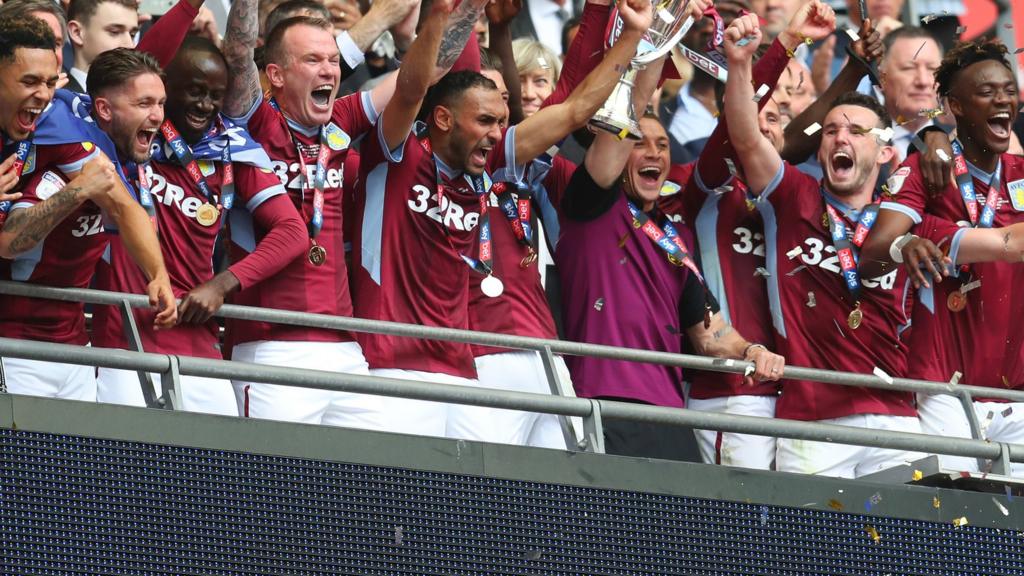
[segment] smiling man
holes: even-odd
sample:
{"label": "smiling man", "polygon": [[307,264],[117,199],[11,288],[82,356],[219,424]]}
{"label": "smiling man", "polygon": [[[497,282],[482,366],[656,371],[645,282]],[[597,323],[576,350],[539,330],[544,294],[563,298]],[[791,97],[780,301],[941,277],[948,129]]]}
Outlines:
{"label": "smiling man", "polygon": [[[149,310],[134,311],[143,347],[147,351],[219,359],[218,326],[211,318],[227,296],[277,273],[304,249],[304,226],[261,149],[244,130],[221,119],[219,113],[227,81],[226,65],[220,51],[208,40],[190,35],[168,67],[165,82],[154,59],[145,53],[120,48],[99,55],[88,80],[97,122],[115,141],[129,180],[134,184],[140,201],[154,220],[175,296],[182,298],[179,324],[170,330],[152,331]],[[231,415],[239,413],[232,388],[228,380],[183,376],[180,381],[183,410]],[[101,289],[135,293],[145,284],[124,243],[115,235],[96,282]],[[98,376],[98,401],[134,405],[145,405],[136,373],[101,367]],[[239,257],[228,269],[214,276],[213,263],[216,240],[228,216],[250,235],[250,252]],[[105,347],[127,348],[119,308],[106,306],[97,308],[94,319],[94,344]],[[164,118],[165,84],[167,97]]]}
{"label": "smiling man", "polygon": [[[751,76],[751,60],[754,42],[739,47],[739,39],[762,34],[755,18],[743,16],[726,31],[725,51],[730,64],[725,99],[729,135],[751,194],[758,196],[757,205],[764,219],[768,292],[776,345],[793,365],[872,374],[877,369],[892,377],[906,375],[906,345],[899,340],[900,331],[908,322],[903,308],[907,274],[897,269],[875,278],[862,278],[856,273],[857,254],[877,215],[879,198],[873,195],[881,166],[891,161],[894,151],[885,139],[890,122],[884,108],[872,97],[850,92],[834,101],[824,119],[818,158],[825,175],[820,182],[784,162],[770,140],[760,134]],[[920,432],[912,395],[907,392],[828,385],[810,381],[785,379],[776,406],[776,417],[886,430]],[[780,438],[777,443],[776,468],[781,471],[855,477],[904,463],[917,455],[903,451]],[[835,26],[832,10],[815,0],[809,21],[824,27]]]}
{"label": "smiling man", "polygon": [[139,18],[136,0],[72,0],[68,6],[68,37],[74,49],[74,65],[67,71],[72,80],[68,88],[78,92],[85,92],[89,68],[93,60],[101,53],[118,47],[131,48],[135,46],[135,38],[139,31]]}
{"label": "smiling man", "polygon": [[[1011,236],[1000,233],[994,249],[979,252],[971,243],[983,233],[1024,221],[1024,159],[1007,153],[1012,125],[1019,111],[1019,94],[1004,44],[978,41],[951,48],[935,75],[940,95],[945,96],[958,127],[948,184],[936,195],[928,193],[922,180],[918,154],[911,155],[889,180],[888,187],[893,199],[882,204],[875,233],[865,247],[865,262],[878,266],[901,261],[920,240],[908,233],[916,223],[915,233],[941,247],[958,271],[954,277],[931,285],[925,281],[914,306],[908,377],[943,382],[960,372],[962,382],[977,386],[1018,389],[1024,387],[1024,333],[1018,323],[1024,315],[1024,300],[1014,293],[1024,282],[1024,267],[1004,261],[1007,256],[1020,263],[1020,258],[1010,247]],[[956,397],[921,396],[918,403],[923,428],[932,434],[970,438],[970,428]],[[1024,409],[1005,411],[1005,404],[980,401],[974,402],[979,421],[987,422],[985,436],[991,440],[1018,443],[1024,441]],[[978,462],[968,458],[940,456],[943,466],[955,470],[978,471]],[[1024,467],[1014,464],[1014,475],[1024,474]],[[943,257],[933,251],[925,258]],[[912,274],[916,272],[918,259],[914,259]]]}
{"label": "smiling man", "polygon": [[[53,100],[58,68],[51,31],[42,21],[28,17],[20,21],[0,20],[0,105],[4,154],[17,153],[16,171],[21,177],[19,187],[25,194],[12,205],[0,206],[3,215],[10,210],[0,231],[0,278],[63,287],[87,288],[94,268],[107,243],[103,224],[116,225],[146,277],[139,291],[148,292],[151,303],[161,309],[151,320],[163,328],[174,324],[177,309],[154,233],[142,208],[131,199],[103,147],[113,156],[113,146],[101,133],[95,138],[91,124],[83,120],[71,106],[75,96],[62,90]],[[0,336],[83,345],[89,342],[81,303],[52,301],[8,296],[0,300]],[[6,358],[2,371],[9,392],[86,400],[95,400],[95,375],[89,367]]]}
{"label": "smiling man", "polygon": [[886,109],[893,122],[894,133],[892,143],[901,162],[906,157],[908,147],[914,135],[926,125],[933,124],[934,120],[923,112],[938,108],[939,104],[934,75],[942,60],[942,49],[933,36],[926,30],[916,27],[904,27],[890,33],[884,38],[885,52],[879,66],[880,78]]}

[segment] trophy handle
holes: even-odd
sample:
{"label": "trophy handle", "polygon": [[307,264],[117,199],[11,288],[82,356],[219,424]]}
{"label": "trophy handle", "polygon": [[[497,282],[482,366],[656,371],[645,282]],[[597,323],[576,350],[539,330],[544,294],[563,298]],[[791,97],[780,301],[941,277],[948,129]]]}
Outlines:
{"label": "trophy handle", "polygon": [[660,58],[669,52],[673,47],[681,42],[683,38],[695,22],[693,16],[687,16],[687,19],[677,32],[666,42],[661,45],[656,49],[636,56],[631,61],[634,67],[641,67],[653,62]]}

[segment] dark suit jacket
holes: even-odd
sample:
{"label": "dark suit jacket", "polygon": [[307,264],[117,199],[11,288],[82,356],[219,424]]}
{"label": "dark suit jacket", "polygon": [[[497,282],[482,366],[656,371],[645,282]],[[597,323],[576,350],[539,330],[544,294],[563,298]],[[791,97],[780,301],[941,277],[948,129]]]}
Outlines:
{"label": "dark suit jacket", "polygon": [[[529,4],[528,0],[523,0],[522,8],[510,24],[510,28],[513,39],[525,37],[537,40],[537,35],[529,10]],[[582,12],[584,0],[566,0],[566,2],[571,4],[574,8],[574,15],[580,15]],[[561,42],[561,36],[557,41]]]}
{"label": "dark suit jacket", "polygon": [[68,75],[69,83],[64,87],[68,90],[75,92],[82,93],[86,93],[86,87],[80,85],[78,81],[70,73],[70,68],[65,68],[63,72]]}

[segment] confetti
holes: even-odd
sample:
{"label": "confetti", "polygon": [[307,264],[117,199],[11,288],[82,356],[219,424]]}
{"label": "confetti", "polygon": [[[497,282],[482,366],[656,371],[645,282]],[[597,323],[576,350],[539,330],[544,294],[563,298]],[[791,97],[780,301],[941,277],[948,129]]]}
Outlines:
{"label": "confetti", "polygon": [[537,63],[540,68],[548,69],[550,67],[545,58],[541,57],[537,57]]}
{"label": "confetti", "polygon": [[1016,55],[1021,53],[1024,52],[1024,48],[1016,48],[1013,53]]}
{"label": "confetti", "polygon": [[865,501],[865,510],[870,511],[872,507],[878,505],[882,500],[882,495],[878,492],[874,493],[869,499]]}
{"label": "confetti", "polygon": [[874,542],[875,544],[879,544],[881,539],[880,535],[875,527],[870,525],[866,525],[865,529]]}
{"label": "confetti", "polygon": [[926,39],[919,47],[915,53],[912,59],[912,60],[916,61],[917,56],[918,56],[927,43]]}
{"label": "confetti", "polygon": [[753,364],[750,364],[745,368],[743,376],[746,377],[753,375],[756,370]]}
{"label": "confetti", "polygon": [[891,376],[890,376],[880,368],[876,366],[873,370],[873,374],[885,382],[886,384],[891,385],[893,384],[893,380]]}
{"label": "confetti", "polygon": [[759,86],[759,87],[755,93],[754,98],[754,102],[759,102],[767,94],[770,89],[769,85],[763,84]]}
{"label": "confetti", "polygon": [[1007,508],[994,497],[991,498],[993,502],[1004,516],[1008,516],[1009,512]]}
{"label": "confetti", "polygon": [[816,307],[816,303],[815,296],[813,291],[809,291],[811,292],[808,292],[808,300],[806,304],[809,308],[813,308]]}
{"label": "confetti", "polygon": [[987,431],[993,420],[995,414],[992,410],[988,411],[985,419],[980,425],[980,432],[982,437],[987,439]]}
{"label": "confetti", "polygon": [[801,246],[797,246],[785,254],[789,259],[793,259],[802,254],[803,252]]}
{"label": "confetti", "polygon": [[765,526],[768,521],[768,506],[761,506],[761,513],[760,522],[761,526]]}
{"label": "confetti", "polygon": [[603,297],[597,299],[594,304],[594,308],[596,311],[600,311],[603,307],[604,303],[604,298]]}
{"label": "confetti", "polygon": [[839,324],[839,323],[834,317],[833,319],[834,325],[835,325],[841,336],[845,339],[846,337],[844,332]]}
{"label": "confetti", "polygon": [[404,530],[402,526],[396,526],[394,533],[394,544],[399,545],[403,545],[404,535]]}
{"label": "confetti", "polygon": [[757,276],[761,276],[767,278],[771,276],[770,272],[768,272],[765,268],[761,267],[756,267],[754,275]]}
{"label": "confetti", "polygon": [[1009,388],[1010,388],[1010,384],[1006,376],[1002,375],[1001,377],[1004,387]]}
{"label": "confetti", "polygon": [[939,18],[940,16],[941,15],[934,14],[930,14],[922,17],[921,20],[922,24],[928,24],[933,21]]}
{"label": "confetti", "polygon": [[828,503],[829,507],[837,511],[842,511],[844,508],[843,504],[837,500],[831,499]]}
{"label": "confetti", "polygon": [[855,30],[851,29],[846,29],[845,31],[852,41],[856,42],[860,40],[860,38],[858,34]]}
{"label": "confetti", "polygon": [[883,129],[875,127],[869,130],[869,132],[875,135],[884,142],[887,143],[891,142],[894,135],[894,131],[891,127],[887,127]]}
{"label": "confetti", "polygon": [[618,247],[620,248],[624,248],[630,234],[628,231],[627,233],[623,235],[620,239],[618,243]]}
{"label": "confetti", "polygon": [[968,519],[964,516],[962,517],[953,519],[953,525],[958,528],[969,524]]}
{"label": "confetti", "polygon": [[745,46],[755,40],[756,40],[756,36],[747,36],[742,38],[736,42],[736,46],[739,47]]}
{"label": "confetti", "polygon": [[737,176],[737,171],[735,165],[731,158],[725,158],[726,165],[729,171],[732,176]]}
{"label": "confetti", "polygon": [[[660,8],[658,11],[658,18],[668,24],[672,24],[675,20],[673,14],[664,8]],[[737,43],[738,46],[742,44]]]}
{"label": "confetti", "polygon": [[962,373],[960,371],[956,371],[952,376],[949,382],[952,385],[957,385],[962,377]]}
{"label": "confetti", "polygon": [[958,36],[963,34],[967,30],[966,26],[960,26],[956,27],[956,33]]}
{"label": "confetti", "polygon": [[821,130],[821,126],[818,122],[814,122],[806,128],[804,130],[805,135],[810,136],[814,135],[816,133]]}
{"label": "confetti", "polygon": [[918,114],[919,117],[925,117],[929,119],[933,119],[943,115],[944,111],[940,106],[939,108],[927,109],[921,109]]}
{"label": "confetti", "polygon": [[937,497],[933,497],[933,504],[932,504],[934,508],[939,509],[941,508],[941,503],[940,499],[936,496]]}
{"label": "confetti", "polygon": [[1006,418],[1010,416],[1013,412],[1013,407],[1009,406],[1000,413],[1003,418]]}
{"label": "confetti", "polygon": [[797,273],[801,271],[806,269],[807,267],[806,265],[802,265],[787,273],[787,277],[791,277],[795,275]]}
{"label": "confetti", "polygon": [[916,470],[916,468],[913,472],[912,477],[913,481],[919,481],[923,479],[923,472],[920,470]]}
{"label": "confetti", "polygon": [[971,282],[960,287],[959,291],[963,294],[967,294],[966,293],[977,288],[981,285],[981,280],[976,280]]}
{"label": "confetti", "polygon": [[625,265],[628,259],[626,257],[622,257],[619,262],[621,266],[622,265]]}
{"label": "confetti", "polygon": [[939,150],[936,150],[936,155],[944,162],[950,162],[951,159],[945,151],[941,149],[937,149]]}

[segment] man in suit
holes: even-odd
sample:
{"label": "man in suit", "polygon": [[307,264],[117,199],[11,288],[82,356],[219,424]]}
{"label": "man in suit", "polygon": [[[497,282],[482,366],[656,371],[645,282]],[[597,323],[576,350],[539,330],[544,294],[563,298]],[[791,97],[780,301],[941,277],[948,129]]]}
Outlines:
{"label": "man in suit", "polygon": [[582,11],[583,0],[524,0],[521,11],[511,22],[510,26],[513,39],[524,37],[538,40],[557,54],[562,55],[562,32],[564,24]]}

